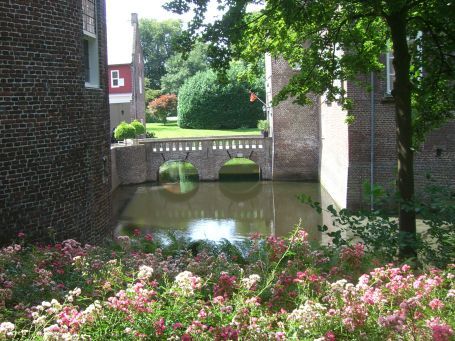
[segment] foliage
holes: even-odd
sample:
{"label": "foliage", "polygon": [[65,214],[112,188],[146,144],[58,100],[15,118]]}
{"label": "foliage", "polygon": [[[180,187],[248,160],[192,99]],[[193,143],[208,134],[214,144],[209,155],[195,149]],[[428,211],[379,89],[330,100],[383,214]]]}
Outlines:
{"label": "foliage", "polygon": [[122,140],[134,138],[136,137],[136,130],[134,126],[123,121],[115,128],[114,132],[114,136],[116,140]]}
{"label": "foliage", "polygon": [[131,122],[131,127],[132,125],[135,130],[135,134],[136,136],[144,134],[146,131],[144,124],[143,124],[137,120],[135,120]]}
{"label": "foliage", "polygon": [[167,116],[175,116],[177,113],[177,96],[174,94],[166,94],[160,96],[154,100],[149,104],[148,109],[151,115],[158,119],[160,122],[165,123],[167,122]]}
{"label": "foliage", "polygon": [[162,91],[157,89],[151,89],[149,88],[150,84],[148,80],[146,80],[145,83],[146,83],[145,88],[145,100],[146,106],[153,100],[161,95],[162,95]]}
{"label": "foliage", "polygon": [[312,246],[305,231],[298,227],[288,238],[253,236],[242,244],[235,245],[227,241],[216,244],[206,241],[190,241],[170,235],[170,243],[164,245],[150,234],[143,235],[140,230],[131,230],[131,236],[119,236],[116,241],[103,247],[84,246],[74,240],[66,240],[57,245],[37,246],[24,244],[25,233],[18,235],[20,242],[0,250],[1,287],[0,337],[33,340],[54,339],[133,340],[142,339],[190,339],[299,340],[359,340],[365,338],[376,340],[412,339],[415,335],[424,340],[451,340],[455,320],[455,281],[454,264],[445,270],[433,269],[418,273],[408,265],[389,265],[378,267],[380,259],[368,253],[361,244],[338,248]]}
{"label": "foliage", "polygon": [[262,131],[269,131],[269,121],[267,120],[259,120],[257,124],[257,128],[261,130]]}
{"label": "foliage", "polygon": [[[402,233],[407,233],[412,240],[416,235],[415,213],[405,208],[414,198],[413,156],[415,147],[424,139],[425,133],[455,116],[455,89],[452,84],[455,76],[455,2],[437,0],[419,1],[410,0],[394,1],[373,0],[369,1],[346,0],[300,1],[267,0],[264,7],[259,13],[251,14],[246,11],[248,4],[258,2],[254,0],[219,1],[219,5],[225,9],[223,17],[211,24],[205,24],[204,17],[209,0],[171,0],[166,7],[179,14],[194,9],[195,17],[184,36],[189,44],[195,39],[202,39],[210,43],[209,56],[214,66],[226,70],[232,57],[250,60],[260,53],[268,52],[274,57],[282,56],[292,65],[301,65],[300,72],[296,74],[274,99],[274,103],[292,96],[299,103],[309,103],[308,94],[326,95],[328,100],[341,102],[346,109],[353,105],[339,80],[357,80],[360,73],[383,71],[384,66],[380,58],[385,51],[392,51],[395,76],[392,94],[395,104],[397,132],[397,156],[398,162],[397,185],[401,198],[399,209],[399,225]],[[403,257],[415,255],[413,248],[405,246],[401,251]]]}
{"label": "foliage", "polygon": [[186,80],[201,71],[206,71],[209,67],[207,55],[207,48],[205,44],[197,43],[189,53],[185,56],[181,53],[177,53],[171,56],[165,63],[166,74],[161,79],[162,92],[178,94],[179,90]]}
{"label": "foliage", "polygon": [[154,132],[150,131],[146,131],[146,138],[155,138],[156,136],[156,134]]}
{"label": "foliage", "polygon": [[161,84],[160,80],[166,72],[165,69],[165,62],[175,51],[175,45],[176,39],[181,35],[181,22],[178,20],[172,20],[158,21],[154,19],[140,19],[140,23],[141,43],[143,51],[144,61],[144,72],[150,83],[150,88],[155,89],[159,89]]}
{"label": "foliage", "polygon": [[179,126],[183,128],[210,129],[227,129],[255,127],[258,120],[264,117],[261,103],[250,103],[248,91],[251,89],[260,95],[264,93],[263,87],[259,88],[255,88],[252,84],[240,79],[241,73],[245,71],[245,67],[241,63],[232,64],[227,77],[227,82],[221,81],[213,71],[207,71],[198,73],[187,81],[181,88],[179,93],[178,122]]}
{"label": "foliage", "polygon": [[[375,210],[362,210],[353,212],[346,209],[337,210],[331,205],[325,209],[331,214],[333,223],[328,233],[329,227],[324,225],[319,227],[320,231],[325,233],[332,238],[332,242],[338,247],[348,245],[356,240],[361,240],[369,251],[391,261],[397,260],[399,246],[408,242],[399,229],[397,218],[389,214],[387,207],[392,207],[397,205],[396,201],[401,199],[395,194],[389,194],[379,188],[375,188]],[[408,205],[407,209],[414,210],[417,214],[421,227],[413,246],[416,251],[418,259],[421,263],[442,267],[452,262],[455,258],[455,199],[449,188],[432,185],[425,190],[423,197]],[[309,196],[300,195],[299,199],[304,203],[308,204],[322,214],[323,209],[318,202],[314,202]]]}

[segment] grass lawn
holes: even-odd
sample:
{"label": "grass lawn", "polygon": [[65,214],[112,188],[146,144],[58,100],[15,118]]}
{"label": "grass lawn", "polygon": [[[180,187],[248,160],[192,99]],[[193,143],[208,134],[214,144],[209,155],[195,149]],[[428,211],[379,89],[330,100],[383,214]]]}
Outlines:
{"label": "grass lawn", "polygon": [[260,135],[260,130],[256,128],[221,130],[191,129],[185,129],[178,127],[176,122],[170,122],[165,125],[161,123],[147,123],[147,132],[153,132],[157,138],[164,138],[187,137],[205,137],[220,136],[243,135]]}

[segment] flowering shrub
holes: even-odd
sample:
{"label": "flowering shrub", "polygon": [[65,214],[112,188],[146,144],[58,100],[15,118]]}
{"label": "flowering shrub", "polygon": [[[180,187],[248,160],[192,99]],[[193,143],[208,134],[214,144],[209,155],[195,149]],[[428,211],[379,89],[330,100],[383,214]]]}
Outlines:
{"label": "flowering shrub", "polygon": [[16,244],[0,249],[0,339],[33,339],[56,340],[90,339],[109,340],[165,339],[170,340],[235,340],[239,339],[302,340],[414,340],[453,340],[455,324],[455,264],[444,269],[430,268],[423,270],[412,269],[409,265],[385,264],[381,266],[371,266],[379,262],[360,244],[345,247],[339,250],[332,247],[311,247],[306,231],[298,229],[288,238],[263,238],[255,235],[248,243],[249,248],[236,249],[235,257],[223,251],[230,248],[203,242],[196,251],[193,244],[183,244],[178,250],[172,245],[162,245],[150,234],[143,236],[135,230],[134,237],[122,236],[114,243],[101,247],[85,246],[71,239],[55,245],[39,246]]}
{"label": "flowering shrub", "polygon": [[151,115],[152,115],[158,120],[163,123],[167,122],[167,116],[173,116],[177,115],[177,96],[174,94],[165,94],[156,98],[148,104],[148,109]]}

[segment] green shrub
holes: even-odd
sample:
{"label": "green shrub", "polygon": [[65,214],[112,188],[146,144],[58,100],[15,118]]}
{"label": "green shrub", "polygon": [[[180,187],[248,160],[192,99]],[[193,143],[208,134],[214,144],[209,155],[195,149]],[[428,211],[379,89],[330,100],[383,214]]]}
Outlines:
{"label": "green shrub", "polygon": [[261,130],[262,131],[269,131],[269,124],[268,120],[259,120],[257,124],[257,128]]}
{"label": "green shrub", "polygon": [[[198,73],[187,81],[180,89],[178,97],[178,125],[182,128],[209,129],[234,129],[243,127],[256,128],[257,121],[264,118],[264,114],[262,108],[262,104],[257,101],[252,103],[249,100],[250,96],[248,91],[250,86],[246,83],[238,80],[235,73],[229,76],[229,80],[227,84],[221,83],[213,71],[207,71]],[[261,93],[261,90],[252,89],[253,91]]]}
{"label": "green shrub", "polygon": [[114,133],[114,137],[118,140],[123,140],[136,137],[136,131],[134,127],[134,126],[123,121],[116,127]]}
{"label": "green shrub", "polygon": [[143,134],[146,132],[145,126],[140,122],[137,120],[133,120],[135,121],[131,122],[131,125],[134,127],[136,136]]}

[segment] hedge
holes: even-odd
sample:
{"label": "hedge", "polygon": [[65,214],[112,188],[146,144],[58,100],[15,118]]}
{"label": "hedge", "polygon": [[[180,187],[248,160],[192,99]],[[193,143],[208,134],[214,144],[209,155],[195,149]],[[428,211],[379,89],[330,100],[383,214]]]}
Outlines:
{"label": "hedge", "polygon": [[265,115],[262,108],[262,104],[258,101],[251,103],[249,99],[248,85],[233,78],[226,84],[221,83],[214,72],[208,71],[198,73],[185,82],[179,91],[178,100],[178,125],[183,128],[206,129],[224,129],[247,128],[255,128],[258,120],[263,119]]}

